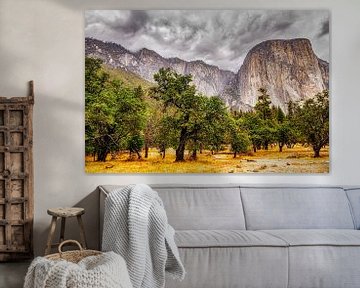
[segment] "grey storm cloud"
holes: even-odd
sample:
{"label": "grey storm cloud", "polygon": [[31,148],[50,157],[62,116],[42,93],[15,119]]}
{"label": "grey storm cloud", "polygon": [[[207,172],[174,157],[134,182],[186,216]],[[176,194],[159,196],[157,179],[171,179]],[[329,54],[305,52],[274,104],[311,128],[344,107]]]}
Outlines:
{"label": "grey storm cloud", "polygon": [[126,34],[127,35],[133,35],[137,33],[139,31],[147,24],[149,20],[148,18],[149,18],[148,14],[144,11],[136,10],[132,10],[134,11],[129,11],[129,16],[124,19],[120,19],[120,21],[113,20],[107,22],[108,27],[116,31],[121,31],[121,32]]}
{"label": "grey storm cloud", "polygon": [[188,61],[195,60],[200,60],[227,70],[237,71],[242,63],[248,51],[257,44],[263,41],[273,39],[307,38],[311,41],[317,56],[329,62],[329,12],[325,10],[145,10],[88,10],[85,14],[85,37],[92,37],[100,40],[118,43],[133,52],[143,48],[147,48],[155,51],[165,57],[177,57]]}

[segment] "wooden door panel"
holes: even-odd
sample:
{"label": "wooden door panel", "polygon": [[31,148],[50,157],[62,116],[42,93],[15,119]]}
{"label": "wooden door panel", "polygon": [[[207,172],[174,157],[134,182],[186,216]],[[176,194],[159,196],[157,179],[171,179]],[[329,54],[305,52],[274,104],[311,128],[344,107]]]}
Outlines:
{"label": "wooden door panel", "polygon": [[11,187],[12,195],[14,198],[18,198],[25,197],[24,190],[24,180],[22,179],[12,179],[11,182]]}
{"label": "wooden door panel", "polygon": [[11,152],[10,155],[10,165],[8,166],[11,174],[18,174],[24,172],[24,153],[20,152]]}
{"label": "wooden door panel", "polygon": [[24,124],[24,120],[23,122],[24,115],[23,110],[9,110],[9,122],[8,126],[12,127],[16,126],[15,127],[23,126]]}
{"label": "wooden door panel", "polygon": [[27,97],[16,97],[10,98],[0,97],[0,261],[14,260],[32,257],[32,236],[33,214],[33,194],[32,131],[32,121],[33,89],[31,89],[31,94]]}
{"label": "wooden door panel", "polygon": [[3,126],[5,121],[4,120],[4,108],[3,106],[1,110],[0,108],[0,126]]}

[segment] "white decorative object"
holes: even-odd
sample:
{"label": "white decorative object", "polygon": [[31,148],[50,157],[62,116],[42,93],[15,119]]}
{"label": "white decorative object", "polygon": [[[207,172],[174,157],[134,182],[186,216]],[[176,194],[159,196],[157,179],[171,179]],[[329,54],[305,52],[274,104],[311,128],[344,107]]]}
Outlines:
{"label": "white decorative object", "polygon": [[97,256],[90,256],[85,258],[76,264],[74,263],[63,260],[58,261],[50,260],[44,257],[37,257],[31,264],[29,268],[25,279],[24,288],[76,288],[86,288],[90,287],[103,288],[132,288],[124,259],[120,256],[112,252],[104,253]]}
{"label": "white decorative object", "polygon": [[112,193],[107,197],[105,205],[104,225],[102,247],[102,251],[113,251],[121,255],[126,261],[130,277],[134,288],[153,288],[164,287],[165,283],[165,271],[169,273],[176,279],[183,280],[185,273],[174,239],[174,230],[168,223],[166,213],[164,209],[163,204],[156,191],[152,190],[149,186],[143,184],[127,186]]}

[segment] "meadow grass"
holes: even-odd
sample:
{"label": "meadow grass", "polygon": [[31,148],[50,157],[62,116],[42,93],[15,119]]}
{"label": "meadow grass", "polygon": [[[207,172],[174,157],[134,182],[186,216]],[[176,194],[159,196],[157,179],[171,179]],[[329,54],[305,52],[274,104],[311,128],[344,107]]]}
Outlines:
{"label": "meadow grass", "polygon": [[[85,160],[85,169],[87,173],[189,173],[292,173],[296,174],[305,173],[329,173],[329,150],[327,147],[322,149],[320,158],[313,158],[313,150],[309,147],[305,147],[297,144],[294,148],[284,148],[283,152],[279,152],[277,147],[269,148],[269,150],[260,150],[255,153],[251,153],[247,155],[241,155],[234,158],[232,153],[228,152],[221,152],[213,155],[208,151],[203,151],[202,155],[199,152],[197,161],[191,160],[187,160],[183,162],[175,162],[175,151],[171,149],[167,149],[165,159],[163,159],[157,149],[150,149],[148,159],[143,158],[139,160],[135,159],[130,160],[129,153],[119,153],[115,156],[109,156],[106,162],[99,162],[93,161],[93,157],[87,156]],[[185,159],[189,159],[188,154]]]}

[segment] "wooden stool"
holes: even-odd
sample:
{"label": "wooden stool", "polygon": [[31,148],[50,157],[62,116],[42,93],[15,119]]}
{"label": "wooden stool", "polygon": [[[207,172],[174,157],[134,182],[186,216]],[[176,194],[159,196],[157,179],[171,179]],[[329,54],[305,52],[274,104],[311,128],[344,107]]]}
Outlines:
{"label": "wooden stool", "polygon": [[[47,213],[52,216],[51,224],[46,247],[45,254],[46,255],[50,254],[52,247],[56,247],[62,242],[64,241],[65,226],[66,222],[66,218],[73,217],[77,217],[78,222],[80,229],[80,233],[81,243],[84,249],[87,247],[85,235],[84,227],[81,216],[85,213],[84,208],[72,207],[74,208],[51,208],[47,210]],[[53,238],[56,227],[58,217],[62,218],[61,219],[60,243],[53,243],[52,242]]]}

